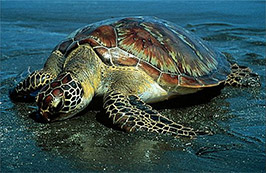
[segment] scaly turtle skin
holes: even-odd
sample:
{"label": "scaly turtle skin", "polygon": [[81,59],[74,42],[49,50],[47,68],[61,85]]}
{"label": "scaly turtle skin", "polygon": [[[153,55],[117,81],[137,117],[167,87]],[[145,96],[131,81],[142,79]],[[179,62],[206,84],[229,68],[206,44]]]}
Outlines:
{"label": "scaly turtle skin", "polygon": [[177,136],[193,137],[198,133],[192,129],[176,123],[162,115],[145,103],[151,103],[166,100],[172,97],[196,92],[204,88],[222,85],[254,86],[259,85],[259,77],[248,68],[230,64],[223,54],[215,50],[202,40],[184,29],[172,23],[152,17],[133,17],[129,18],[119,18],[103,21],[86,26],[74,32],[66,39],[56,46],[47,60],[43,69],[36,71],[15,87],[9,94],[15,100],[26,98],[33,92],[40,90],[37,97],[37,102],[40,114],[46,121],[51,121],[65,119],[73,116],[85,108],[95,95],[102,95],[104,100],[104,108],[114,124],[127,131],[142,130],[153,131],[159,133],[167,133]]}

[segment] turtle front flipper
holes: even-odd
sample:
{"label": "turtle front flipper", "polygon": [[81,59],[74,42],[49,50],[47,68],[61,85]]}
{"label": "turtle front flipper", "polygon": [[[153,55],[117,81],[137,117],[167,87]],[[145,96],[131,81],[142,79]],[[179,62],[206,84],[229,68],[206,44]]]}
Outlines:
{"label": "turtle front flipper", "polygon": [[197,135],[196,131],[189,127],[185,127],[182,125],[176,123],[164,116],[155,110],[152,109],[152,107],[143,102],[138,96],[134,95],[129,95],[127,96],[117,92],[113,91],[107,93],[104,98],[104,108],[109,116],[113,121],[113,124],[117,125],[126,131],[131,132],[137,130],[146,130],[150,132],[165,133],[171,134],[177,137],[180,136],[193,138]]}
{"label": "turtle front flipper", "polygon": [[52,81],[54,79],[54,75],[53,75],[48,72],[42,69],[40,70],[34,71],[34,72],[30,74],[27,78],[25,78],[22,82],[18,83],[16,87],[10,90],[9,94],[11,99],[17,101],[23,101],[27,100],[32,101],[34,100],[34,98],[31,94],[39,90],[48,83]]}
{"label": "turtle front flipper", "polygon": [[260,86],[260,80],[259,75],[253,72],[252,71],[250,68],[244,66],[240,66],[237,64],[233,64],[232,66],[231,64],[231,69],[232,73],[227,76],[227,80],[225,81],[225,85],[237,86],[241,86],[248,87],[248,86],[255,87]]}

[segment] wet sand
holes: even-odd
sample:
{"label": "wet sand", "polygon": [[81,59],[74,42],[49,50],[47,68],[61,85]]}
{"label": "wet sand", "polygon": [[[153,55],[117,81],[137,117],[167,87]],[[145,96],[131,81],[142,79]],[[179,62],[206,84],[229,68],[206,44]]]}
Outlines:
{"label": "wet sand", "polygon": [[[48,172],[129,171],[150,171],[159,172],[163,171],[176,172],[180,171],[191,172],[230,172],[265,172],[265,21],[265,2],[219,1],[214,2],[204,1],[185,2],[177,1],[135,1],[131,2],[95,1],[82,1],[76,2],[55,0],[57,1],[1,1],[1,56],[0,91],[1,123],[0,127],[1,157],[1,172]],[[109,18],[136,15],[156,16],[173,22],[193,32],[224,53],[231,62],[237,62],[242,65],[248,66],[260,75],[262,86],[257,88],[244,88],[226,87],[211,100],[205,99],[204,95],[197,97],[198,101],[191,103],[193,97],[176,99],[170,102],[153,106],[162,113],[178,122],[200,129],[206,128],[212,130],[215,134],[211,136],[201,136],[196,139],[175,139],[170,136],[153,134],[144,132],[128,134],[109,127],[100,109],[101,103],[96,102],[80,115],[69,120],[47,124],[42,124],[34,121],[31,117],[36,110],[36,105],[32,103],[13,103],[8,96],[8,90],[18,81],[30,71],[41,68],[49,54],[58,43],[74,30],[90,23]]]}

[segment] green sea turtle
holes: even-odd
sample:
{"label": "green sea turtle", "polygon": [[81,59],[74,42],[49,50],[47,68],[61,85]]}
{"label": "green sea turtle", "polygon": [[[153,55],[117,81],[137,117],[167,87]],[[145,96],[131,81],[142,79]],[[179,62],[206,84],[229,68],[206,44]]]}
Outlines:
{"label": "green sea turtle", "polygon": [[214,49],[202,40],[181,27],[167,21],[152,17],[130,17],[126,18],[117,18],[94,23],[77,30],[71,34],[63,41],[55,47],[42,69],[34,72],[14,88],[9,94],[13,100],[27,99],[31,93],[38,92],[36,101],[38,106],[40,115],[47,121],[62,120],[73,116],[85,108],[91,101],[95,95],[103,96],[104,109],[114,124],[129,132],[136,130],[145,130],[160,133],[167,133],[177,136],[193,137],[197,135],[197,131],[179,124],[162,115],[147,104],[166,100],[175,96],[194,93],[205,88],[220,85],[228,85],[249,86],[258,85],[259,77],[248,68],[230,64],[226,59],[224,55]]}

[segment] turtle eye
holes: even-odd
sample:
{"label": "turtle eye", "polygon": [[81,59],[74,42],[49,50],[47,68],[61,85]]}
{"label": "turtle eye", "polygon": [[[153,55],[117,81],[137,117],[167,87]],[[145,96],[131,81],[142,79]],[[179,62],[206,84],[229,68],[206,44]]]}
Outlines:
{"label": "turtle eye", "polygon": [[58,105],[53,109],[56,111],[60,111],[63,107],[63,103],[62,98]]}
{"label": "turtle eye", "polygon": [[55,98],[59,100],[56,100],[56,104],[50,108],[50,111],[54,113],[58,113],[63,107],[64,102],[62,98]]}

